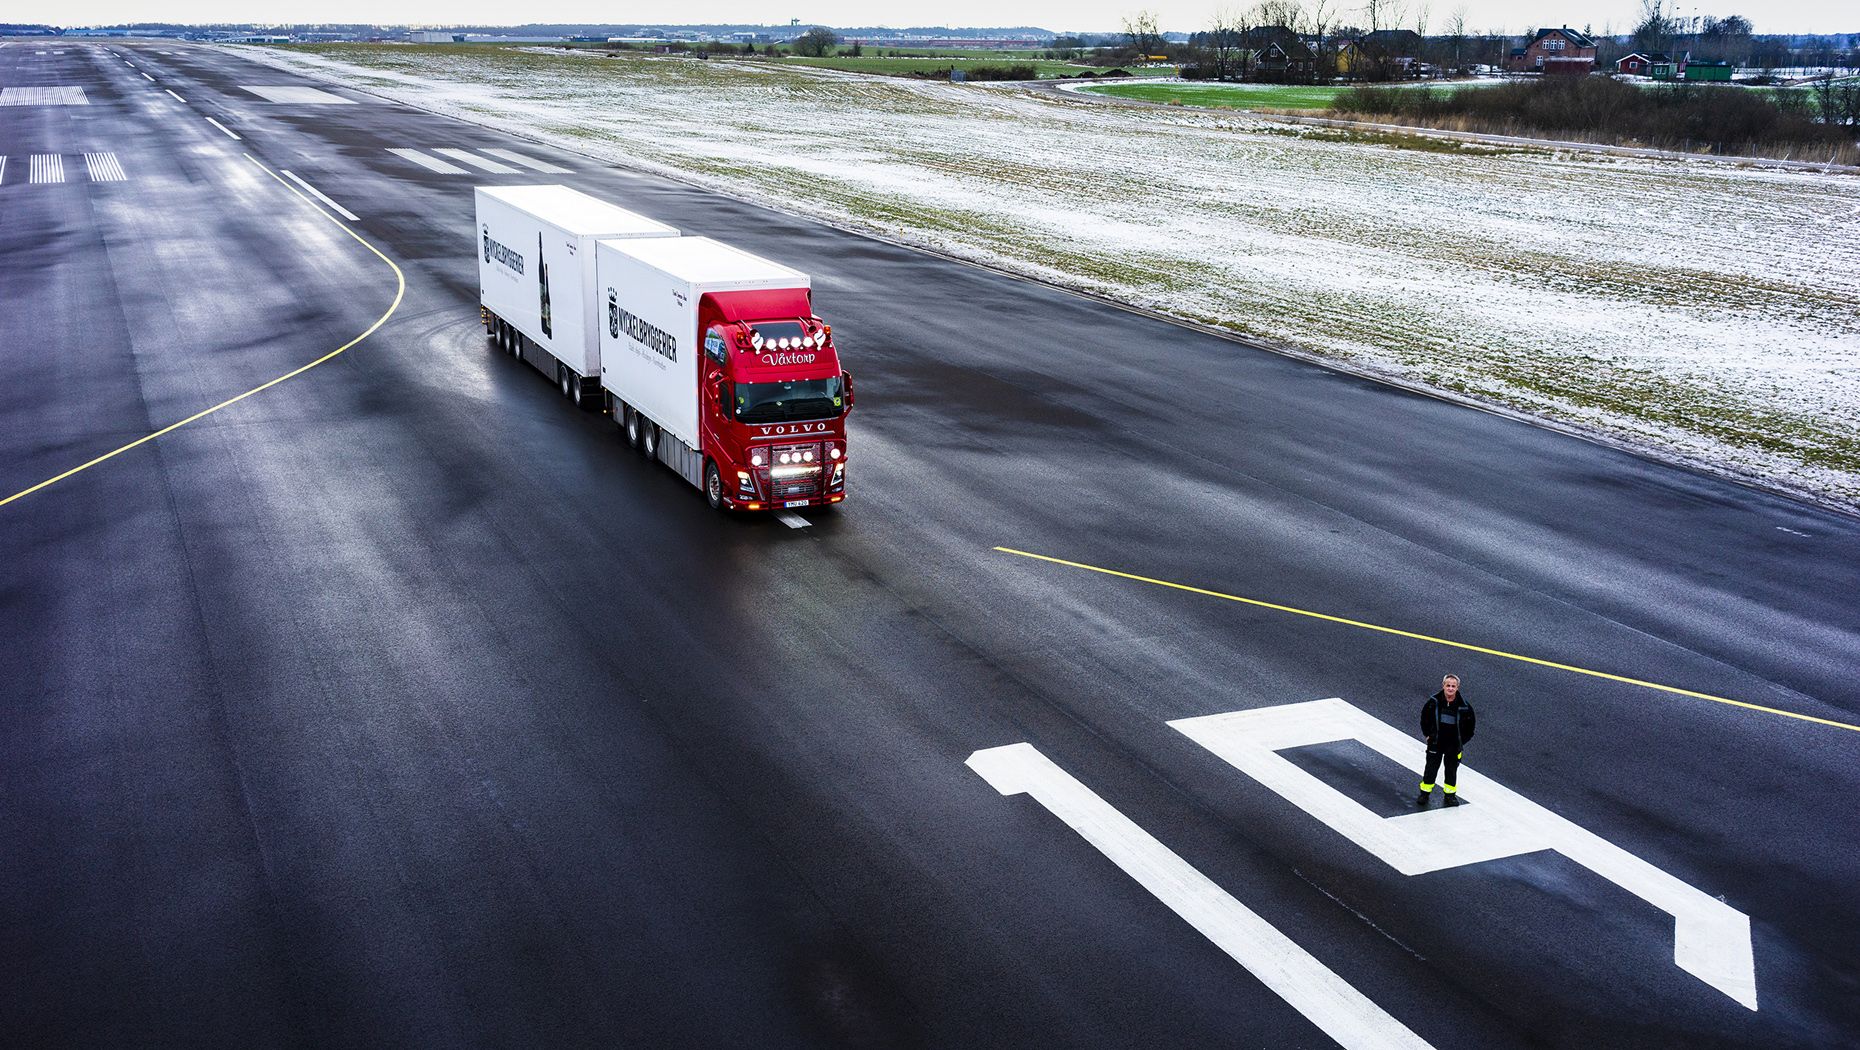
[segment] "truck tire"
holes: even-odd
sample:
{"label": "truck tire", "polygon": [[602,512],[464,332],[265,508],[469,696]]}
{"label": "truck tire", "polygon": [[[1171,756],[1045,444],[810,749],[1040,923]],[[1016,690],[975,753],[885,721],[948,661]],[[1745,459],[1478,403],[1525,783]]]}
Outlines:
{"label": "truck tire", "polygon": [[721,478],[717,465],[713,461],[706,464],[704,489],[707,502],[712,509],[720,511],[724,509]]}
{"label": "truck tire", "polygon": [[659,447],[660,435],[658,426],[647,420],[642,423],[642,439],[641,450],[648,460],[657,460]]}
{"label": "truck tire", "polygon": [[557,367],[558,377],[558,382],[562,395],[572,401],[577,401],[575,385],[572,375],[565,365],[558,363]]}
{"label": "truck tire", "polygon": [[493,337],[493,343],[500,352],[508,352],[507,342],[508,338],[508,330],[505,323],[500,319],[494,322]]}
{"label": "truck tire", "polygon": [[622,402],[620,406],[624,418],[623,427],[628,445],[636,451],[642,448],[642,423],[636,410]]}

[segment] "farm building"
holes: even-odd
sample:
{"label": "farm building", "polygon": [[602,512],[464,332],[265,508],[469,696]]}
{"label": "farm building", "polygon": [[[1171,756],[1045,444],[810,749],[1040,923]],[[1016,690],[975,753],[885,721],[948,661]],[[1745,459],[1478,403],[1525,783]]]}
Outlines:
{"label": "farm building", "polygon": [[1730,82],[1735,68],[1731,63],[1721,60],[1695,60],[1685,66],[1682,78],[1687,81],[1703,81]]}
{"label": "farm building", "polygon": [[1419,58],[1424,42],[1421,35],[1411,30],[1379,30],[1347,42],[1339,49],[1336,60],[1338,73],[1354,79],[1385,79],[1414,75],[1419,65]]}
{"label": "farm building", "polygon": [[1585,75],[1594,69],[1596,54],[1596,41],[1587,34],[1564,27],[1540,29],[1533,40],[1524,48],[1513,50],[1510,61],[1511,72],[1536,72],[1548,74]]}
{"label": "farm building", "polygon": [[1675,61],[1669,53],[1661,51],[1635,52],[1618,59],[1616,63],[1617,71],[1622,74],[1642,76],[1652,76],[1654,68],[1659,65],[1671,64]]}

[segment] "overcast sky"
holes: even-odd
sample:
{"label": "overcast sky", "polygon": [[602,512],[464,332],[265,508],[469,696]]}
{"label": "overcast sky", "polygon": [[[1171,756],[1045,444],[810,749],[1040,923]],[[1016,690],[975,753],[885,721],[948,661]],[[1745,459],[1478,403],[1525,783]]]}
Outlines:
{"label": "overcast sky", "polygon": [[[747,0],[690,0],[661,4],[616,4],[608,0],[538,0],[520,5],[486,0],[7,0],[0,20],[68,25],[94,25],[138,21],[210,22],[223,21],[508,24],[515,22],[631,23],[666,18],[671,24],[786,21],[789,17],[826,25],[933,25],[978,26],[1030,25],[1055,30],[1114,30],[1128,11],[1146,6],[1159,12],[1164,30],[1192,31],[1202,27],[1219,3],[1161,0],[951,0],[935,3],[910,0],[876,3],[853,0],[793,0],[787,5]],[[1421,7],[1427,7],[1429,29],[1437,32],[1456,8],[1465,7],[1469,29],[1517,32],[1542,24],[1626,31],[1637,19],[1639,0],[1406,0],[1408,27]],[[1699,3],[1694,0],[1668,0],[1669,9],[1686,16],[1741,14],[1751,19],[1759,32],[1860,32],[1860,7],[1852,0],[1745,0]],[[1347,21],[1361,21],[1362,0],[1330,0]]]}

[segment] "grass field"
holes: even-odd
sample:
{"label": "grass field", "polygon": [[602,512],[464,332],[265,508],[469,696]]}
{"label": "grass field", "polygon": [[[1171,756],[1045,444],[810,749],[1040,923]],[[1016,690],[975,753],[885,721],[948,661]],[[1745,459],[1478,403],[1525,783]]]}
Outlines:
{"label": "grass field", "polygon": [[[1860,506],[1860,270],[1840,246],[1860,242],[1860,180],[1849,176],[1532,149],[1409,146],[1417,138],[1284,124],[1229,110],[1140,110],[1099,104],[1065,92],[973,88],[908,78],[867,76],[787,64],[498,48],[340,45],[252,49],[251,55],[449,115],[564,144],[613,164],[658,171],[822,219],[1121,300],[1362,369],[1547,418],[1676,457],[1781,484],[1848,507]],[[1682,219],[1683,237],[1662,244],[1621,232],[1665,228]]]}
{"label": "grass field", "polygon": [[971,53],[972,57],[941,55],[934,57],[884,57],[868,54],[857,57],[833,56],[818,58],[787,56],[779,59],[780,64],[804,66],[886,75],[908,75],[948,69],[966,69],[980,66],[1033,65],[1041,78],[1070,77],[1082,72],[1101,73],[1107,68],[1046,59],[1031,58],[1011,52]]}
{"label": "grass field", "polygon": [[[1328,109],[1338,95],[1350,89],[1348,85],[1334,86],[1205,83],[1184,82],[1093,85],[1085,90],[1097,93],[1166,104],[1177,100],[1184,105],[1269,111],[1320,111]],[[1495,80],[1457,82],[1450,84],[1415,84],[1438,90],[1462,90],[1500,82]]]}
{"label": "grass field", "polygon": [[1180,102],[1185,105],[1245,109],[1314,111],[1327,109],[1334,98],[1347,88],[1328,86],[1233,84],[1216,84],[1185,82],[1118,84],[1094,85],[1083,90],[1095,93],[1158,103]]}

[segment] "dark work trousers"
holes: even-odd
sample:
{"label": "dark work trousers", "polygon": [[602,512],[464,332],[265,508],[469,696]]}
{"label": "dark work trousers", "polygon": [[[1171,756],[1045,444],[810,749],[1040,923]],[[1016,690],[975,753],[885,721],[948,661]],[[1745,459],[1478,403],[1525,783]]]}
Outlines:
{"label": "dark work trousers", "polygon": [[1435,774],[1440,768],[1444,755],[1445,765],[1444,785],[1449,791],[1456,790],[1458,769],[1460,764],[1460,751],[1446,752],[1430,750],[1426,751],[1426,757],[1423,783],[1431,786],[1434,782]]}

